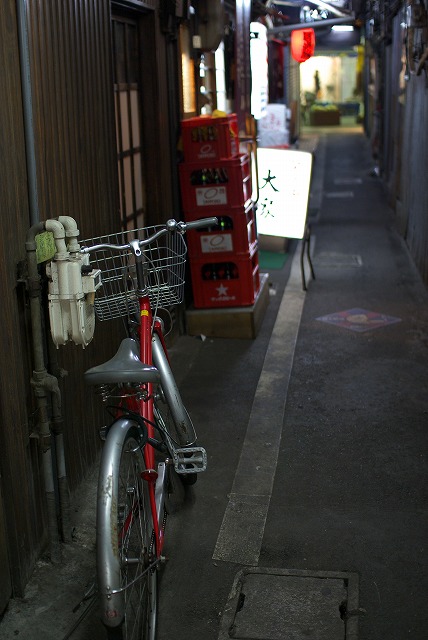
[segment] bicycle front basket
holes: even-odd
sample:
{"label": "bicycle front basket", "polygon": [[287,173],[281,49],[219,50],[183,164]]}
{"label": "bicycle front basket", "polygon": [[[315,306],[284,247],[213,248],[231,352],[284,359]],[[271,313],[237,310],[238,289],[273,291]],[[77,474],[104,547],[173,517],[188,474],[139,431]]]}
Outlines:
{"label": "bicycle front basket", "polygon": [[[108,249],[100,249],[90,253],[90,263],[92,267],[101,270],[102,284],[95,297],[95,310],[98,320],[108,320],[138,313],[139,309],[134,255],[130,249],[115,251]],[[147,268],[146,279],[147,287],[152,307],[168,307],[182,302],[185,278],[186,245],[182,235],[178,233],[167,233],[143,248]],[[152,226],[98,237],[81,241],[81,247],[103,244],[124,245],[137,238],[142,240],[151,236],[165,226]]]}

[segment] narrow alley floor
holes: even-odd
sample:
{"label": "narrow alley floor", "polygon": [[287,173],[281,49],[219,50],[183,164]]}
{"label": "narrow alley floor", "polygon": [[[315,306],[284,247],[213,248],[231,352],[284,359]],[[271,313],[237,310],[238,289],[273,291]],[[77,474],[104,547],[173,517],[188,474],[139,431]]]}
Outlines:
{"label": "narrow alley floor", "polygon": [[359,639],[371,640],[411,638],[421,640],[427,637],[428,612],[423,603],[428,594],[427,569],[427,541],[428,315],[427,293],[400,237],[395,232],[393,212],[387,206],[382,184],[372,176],[368,141],[357,133],[339,135],[329,134],[324,140],[326,154],[321,208],[313,223],[315,282],[311,282],[304,305],[286,406],[279,463],[259,561],[260,565],[358,572],[360,579]]}
{"label": "narrow alley floor", "polygon": [[[318,130],[315,155],[313,189],[309,207],[315,280],[309,280],[307,293],[302,291],[299,268],[299,245],[293,242],[284,266],[269,271],[270,303],[256,340],[207,339],[182,335],[172,350],[173,364],[184,400],[208,454],[208,470],[189,491],[184,505],[167,520],[167,562],[161,574],[158,640],[216,640],[231,637],[283,640],[327,639],[321,632],[299,632],[287,627],[285,605],[274,601],[282,626],[274,629],[270,612],[274,594],[269,585],[271,573],[298,572],[316,575],[359,576],[357,609],[346,613],[357,620],[353,637],[362,640],[426,640],[428,633],[428,582],[426,543],[428,536],[426,465],[428,421],[428,294],[398,232],[380,180],[373,176],[369,144],[359,128],[339,131]],[[68,633],[81,611],[71,612],[94,571],[94,524],[89,500],[93,499],[93,475],[75,498],[76,542],[66,550],[66,566],[58,571],[41,562],[23,600],[14,600],[0,625],[0,639],[42,640],[102,638],[95,614],[91,612],[72,634]],[[266,572],[268,588],[258,592],[257,618],[250,626],[249,596],[234,612],[232,631],[226,613],[232,588],[238,573],[255,568]],[[346,615],[337,607],[338,638],[352,638],[345,634]]]}
{"label": "narrow alley floor", "polygon": [[[201,436],[211,454],[211,468],[197,488],[197,500],[178,523],[181,558],[166,567],[164,598],[161,602],[161,638],[173,637],[178,640],[217,639],[219,619],[234,576],[245,566],[317,572],[350,572],[359,575],[358,637],[362,640],[426,640],[428,613],[425,603],[428,593],[426,540],[428,535],[426,466],[428,414],[428,296],[405,245],[397,233],[381,181],[374,176],[369,143],[358,128],[342,131],[318,130],[313,187],[310,209],[315,276],[303,297],[299,276],[290,275],[271,329],[261,372],[257,363],[257,382],[252,374],[251,358],[256,358],[256,344],[242,346],[239,354],[229,341],[206,342],[184,385],[188,406],[197,407]],[[329,636],[272,628],[268,594],[259,593],[267,613],[257,609],[265,635],[233,631],[242,638],[323,638]],[[205,371],[203,399],[197,399],[201,371]],[[269,279],[277,286],[281,277],[273,270]],[[278,456],[265,456],[270,447],[277,448]],[[255,398],[250,414],[247,397]],[[283,374],[282,387],[277,385],[276,376]]]}

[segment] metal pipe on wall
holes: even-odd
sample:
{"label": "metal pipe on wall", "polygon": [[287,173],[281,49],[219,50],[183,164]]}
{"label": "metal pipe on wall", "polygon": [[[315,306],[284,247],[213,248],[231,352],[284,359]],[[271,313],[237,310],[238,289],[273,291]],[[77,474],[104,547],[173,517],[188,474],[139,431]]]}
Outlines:
{"label": "metal pipe on wall", "polygon": [[29,49],[29,44],[27,22],[27,0],[17,0],[16,4],[18,21],[18,32],[21,72],[21,86],[23,102],[24,128],[26,153],[27,171],[27,178],[29,193],[30,225],[34,225],[38,223],[40,219],[38,199],[35,142],[33,116],[32,89],[31,84],[31,71]]}
{"label": "metal pipe on wall", "polygon": [[[48,514],[48,526],[50,534],[52,560],[59,562],[61,557],[58,535],[58,526],[56,510],[56,494],[59,500],[59,518],[64,542],[71,539],[69,520],[68,480],[65,472],[65,459],[62,429],[61,406],[61,396],[57,378],[48,373],[45,367],[44,352],[45,337],[42,330],[41,313],[40,279],[37,266],[35,236],[45,230],[45,226],[40,220],[37,180],[37,172],[33,115],[33,107],[29,42],[27,20],[28,0],[16,0],[17,20],[21,73],[21,85],[23,109],[29,207],[31,228],[27,237],[27,258],[29,274],[30,301],[33,337],[33,353],[35,364],[32,381],[39,410],[39,436],[41,440]],[[52,461],[51,424],[48,415],[48,398],[50,398],[53,412],[52,421],[52,432],[54,436],[53,448],[56,458],[56,465]]]}
{"label": "metal pipe on wall", "polygon": [[38,411],[38,433],[42,454],[50,545],[50,553],[52,562],[59,563],[61,559],[61,548],[58,533],[55,488],[55,477],[52,453],[51,431],[48,406],[50,393],[56,391],[57,379],[49,375],[45,367],[44,350],[44,339],[42,327],[41,294],[41,282],[37,262],[35,236],[45,230],[44,224],[40,222],[31,227],[27,234],[26,248],[27,254],[28,278],[28,285],[30,301],[32,332],[33,358],[34,369],[31,381],[36,399]]}

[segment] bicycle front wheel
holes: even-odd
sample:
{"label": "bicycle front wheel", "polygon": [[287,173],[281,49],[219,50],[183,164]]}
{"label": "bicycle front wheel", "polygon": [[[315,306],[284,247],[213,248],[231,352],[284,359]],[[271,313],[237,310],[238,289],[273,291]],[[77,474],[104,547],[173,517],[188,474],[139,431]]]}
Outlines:
{"label": "bicycle front wheel", "polygon": [[147,482],[143,478],[145,467],[142,451],[139,445],[138,427],[132,420],[120,419],[109,430],[102,455],[98,487],[97,518],[97,565],[98,583],[101,600],[101,616],[106,629],[108,640],[155,640],[157,607],[157,572],[155,562],[153,527]]}

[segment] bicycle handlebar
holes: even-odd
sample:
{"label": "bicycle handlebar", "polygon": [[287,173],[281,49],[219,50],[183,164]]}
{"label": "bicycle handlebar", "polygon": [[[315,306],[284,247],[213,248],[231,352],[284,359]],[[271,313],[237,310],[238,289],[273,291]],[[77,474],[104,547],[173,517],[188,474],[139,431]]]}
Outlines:
{"label": "bicycle handlebar", "polygon": [[199,219],[192,222],[178,222],[178,225],[184,225],[184,232],[190,229],[203,228],[203,227],[214,226],[218,224],[218,217],[211,217],[209,218]]}
{"label": "bicycle handlebar", "polygon": [[[169,219],[166,223],[164,227],[153,234],[150,237],[143,240],[138,240],[139,247],[143,247],[149,245],[167,233],[179,233],[183,234],[189,230],[194,229],[217,225],[219,220],[215,217],[208,217],[210,218],[199,219],[191,222],[177,221],[173,219]],[[81,248],[79,252],[86,254],[98,250],[107,249],[121,251],[131,248],[131,243],[127,243],[122,245],[110,244],[100,244]]]}

